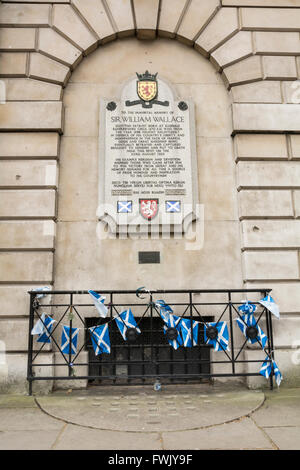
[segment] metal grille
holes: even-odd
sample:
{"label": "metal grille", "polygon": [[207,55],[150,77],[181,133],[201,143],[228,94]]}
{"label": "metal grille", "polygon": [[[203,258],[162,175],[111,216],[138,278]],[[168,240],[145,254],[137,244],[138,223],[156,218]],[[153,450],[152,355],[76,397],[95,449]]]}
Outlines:
{"label": "metal grille", "polygon": [[[210,347],[204,344],[204,325],[200,324],[197,341],[198,345],[191,348],[181,348],[174,350],[169,344],[163,332],[163,323],[160,317],[135,318],[142,332],[133,345],[124,341],[115,323],[111,322],[110,331],[111,355],[104,354],[95,357],[90,335],[86,332],[86,345],[89,355],[89,376],[99,376],[99,379],[92,379],[90,383],[113,384],[130,384],[153,383],[153,377],[165,377],[165,382],[180,383],[193,380],[199,382],[203,375],[210,375]],[[86,323],[87,328],[94,326],[97,322],[102,325],[110,320],[99,320],[99,318],[87,318]],[[206,322],[213,321],[213,317],[205,317]]]}
{"label": "metal grille", "polygon": [[[271,362],[274,358],[274,351],[271,313],[260,305],[256,298],[265,297],[272,289],[241,289],[223,290],[157,290],[151,293],[144,291],[144,299],[149,295],[149,299],[144,300],[135,298],[136,291],[115,291],[100,290],[96,292],[106,295],[106,304],[109,308],[109,317],[103,321],[110,322],[110,335],[112,350],[110,355],[104,354],[99,358],[93,354],[87,328],[93,322],[92,326],[101,325],[103,319],[88,319],[86,315],[88,307],[92,313],[94,308],[87,291],[53,291],[49,293],[51,302],[42,305],[43,311],[48,311],[57,322],[49,335],[54,349],[60,357],[61,361],[55,363],[56,371],[52,368],[53,364],[39,360],[45,351],[45,344],[35,344],[31,331],[36,320],[41,318],[41,306],[37,297],[40,291],[30,291],[29,333],[27,378],[29,382],[29,393],[32,394],[32,383],[37,380],[87,380],[109,381],[115,383],[132,383],[152,381],[159,377],[162,381],[180,381],[209,379],[213,377],[243,377],[258,376],[262,362]],[[200,322],[198,344],[192,348],[181,347],[175,351],[167,342],[162,330],[163,325],[155,301],[163,298],[175,311],[175,315]],[[247,347],[248,338],[239,337],[239,343],[235,344],[234,331],[235,324],[234,317],[242,318],[237,308],[241,301],[241,295],[247,296],[248,300],[259,306],[255,320],[258,326],[262,321],[268,338],[265,347],[258,341],[261,351],[261,358],[252,359],[248,353],[244,360],[242,354]],[[230,350],[224,350],[211,357],[209,347],[204,344],[203,331],[205,323],[212,320],[218,322],[226,320],[228,324]],[[115,325],[114,316],[119,314],[123,309],[132,308],[142,332],[133,344],[129,344],[123,340]],[[71,328],[78,325],[86,331],[85,339],[75,355],[63,353],[60,346],[59,329],[66,324]],[[90,351],[88,361],[81,360],[82,352]],[[273,388],[273,370],[270,375],[270,387]],[[249,372],[251,366],[255,372]],[[208,295],[211,300],[205,300]]]}

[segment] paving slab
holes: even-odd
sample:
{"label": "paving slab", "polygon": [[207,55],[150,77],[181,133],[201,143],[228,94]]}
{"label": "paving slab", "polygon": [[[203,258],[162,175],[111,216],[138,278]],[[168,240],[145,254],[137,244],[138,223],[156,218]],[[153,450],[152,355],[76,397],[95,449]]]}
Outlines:
{"label": "paving slab", "polygon": [[253,415],[254,420],[258,425],[263,427],[268,426],[300,426],[300,389],[291,389],[279,388],[271,392],[267,391],[265,393],[266,400],[263,407],[257,410]]}
{"label": "paving slab", "polygon": [[272,427],[264,428],[265,433],[268,435],[280,450],[300,450],[300,426],[294,426],[286,427],[283,426],[279,427]]}
{"label": "paving slab", "polygon": [[0,432],[0,450],[50,450],[55,442],[58,435],[57,431],[52,430],[43,431],[38,430],[34,431],[27,432],[21,431],[12,431]]}
{"label": "paving slab", "polygon": [[134,433],[126,432],[104,431],[95,429],[83,428],[72,425],[67,425],[57,440],[53,448],[57,450],[141,450],[157,450],[162,449],[162,445],[160,435],[157,433]]}
{"label": "paving slab", "polygon": [[44,413],[37,407],[35,408],[0,408],[0,431],[33,431],[40,430],[44,431],[51,430],[59,430],[62,426],[62,422],[48,416]]}
{"label": "paving slab", "polygon": [[162,437],[164,448],[170,450],[240,450],[249,449],[253,450],[262,449],[272,449],[274,448],[270,440],[265,436],[263,432],[258,429],[250,418],[245,418],[238,421],[208,428],[182,432],[168,432],[162,433]]}
{"label": "paving slab", "polygon": [[77,391],[69,394],[55,393],[49,396],[37,397],[37,402],[43,411],[52,416],[70,423],[97,429],[122,431],[143,432],[189,430],[219,424],[237,419],[251,413],[262,405],[264,401],[264,393],[255,391],[250,391],[244,388],[223,388],[224,394],[217,387],[188,386],[166,387],[162,392],[155,392],[152,387],[118,387],[118,395],[115,388],[99,387],[97,392]]}
{"label": "paving slab", "polygon": [[13,395],[7,395],[3,394],[2,396],[0,393],[0,409],[3,408],[37,408],[37,405],[33,396]]}

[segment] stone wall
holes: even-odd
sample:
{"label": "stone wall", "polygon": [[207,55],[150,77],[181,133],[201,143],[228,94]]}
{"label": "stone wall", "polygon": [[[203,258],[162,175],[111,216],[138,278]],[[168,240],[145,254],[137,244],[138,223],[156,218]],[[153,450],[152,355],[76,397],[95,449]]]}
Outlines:
{"label": "stone wall", "polygon": [[[64,203],[57,204],[57,194],[64,198],[71,187],[63,167],[58,181],[58,168],[61,155],[64,164],[69,165],[68,154],[74,156],[74,149],[70,148],[70,105],[67,100],[72,94],[72,79],[63,99],[63,92],[75,68],[83,60],[78,72],[84,82],[85,66],[93,56],[83,58],[96,50],[95,57],[105,57],[113,75],[118,75],[119,65],[113,70],[106,43],[116,40],[113,48],[123,47],[120,39],[135,36],[140,49],[157,46],[166,48],[167,38],[176,39],[186,46],[186,65],[192,53],[202,66],[207,63],[227,89],[227,98],[222,98],[223,105],[228,99],[228,113],[232,113],[232,122],[223,123],[227,130],[222,137],[233,140],[232,170],[216,176],[220,186],[229,184],[234,195],[231,206],[239,208],[229,216],[220,215],[218,224],[225,224],[227,219],[236,228],[233,236],[227,231],[222,252],[239,250],[233,257],[238,268],[237,278],[228,278],[225,272],[214,278],[213,270],[209,283],[218,282],[217,289],[234,282],[230,287],[271,287],[282,311],[282,321],[275,325],[277,357],[288,383],[299,381],[299,367],[291,362],[293,342],[299,340],[300,306],[299,248],[300,182],[300,113],[298,80],[300,71],[300,0],[88,0],[32,1],[13,0],[0,2],[0,190],[0,339],[7,344],[8,374],[4,368],[2,384],[25,384],[26,337],[18,338],[26,326],[28,307],[27,291],[42,284],[71,289],[84,278],[69,276],[61,269],[63,241],[71,227],[64,218]],[[217,213],[220,192],[216,197],[210,186],[201,188],[202,176],[209,177],[206,171],[219,150],[214,146],[202,153],[198,144],[200,201]],[[178,66],[172,81],[178,84],[178,92],[185,96],[187,81],[180,82]],[[185,267],[186,271],[199,275],[201,263],[196,259]],[[111,248],[117,258],[122,251],[121,246]],[[206,121],[198,118],[199,130]],[[221,234],[212,243],[218,246]],[[80,141],[79,135],[75,133],[77,147]],[[5,88],[6,102],[1,98]],[[236,178],[229,183],[236,169]],[[72,121],[75,127],[83,124]],[[185,58],[180,66],[185,69]]]}

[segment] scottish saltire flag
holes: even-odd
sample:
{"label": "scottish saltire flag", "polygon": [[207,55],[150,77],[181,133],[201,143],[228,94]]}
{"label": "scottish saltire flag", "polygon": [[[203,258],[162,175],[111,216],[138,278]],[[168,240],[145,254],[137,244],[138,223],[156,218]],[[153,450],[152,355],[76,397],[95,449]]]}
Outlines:
{"label": "scottish saltire flag", "polygon": [[174,316],[176,315],[169,314],[169,317],[163,329],[165,335],[169,327],[170,328],[174,328],[178,331],[178,335],[176,339],[174,340],[168,340],[169,344],[176,350],[181,346],[183,345],[183,341],[180,334],[180,327],[178,327],[178,323],[180,322],[180,317]]}
{"label": "scottish saltire flag", "polygon": [[[229,350],[229,334],[228,329],[227,322],[212,322],[210,323],[206,323],[204,326],[204,338],[205,344],[213,345],[215,351]],[[211,326],[216,328],[218,332],[217,338],[215,339],[211,339],[207,337],[206,332],[207,328]]]}
{"label": "scottish saltire flag", "polygon": [[132,211],[132,201],[118,201],[117,204],[117,212],[120,213],[131,213]]}
{"label": "scottish saltire flag", "polygon": [[99,355],[103,353],[111,354],[110,353],[110,342],[108,324],[104,324],[96,327],[93,327],[89,328],[89,329],[91,335],[92,343],[94,349],[95,355]]}
{"label": "scottish saltire flag", "polygon": [[138,333],[141,333],[141,331],[138,327],[133,315],[131,309],[127,309],[129,310],[124,311],[117,317],[115,319],[117,325],[119,330],[125,341],[127,340],[126,335],[126,333],[127,329],[131,328],[135,328]]}
{"label": "scottish saltire flag", "polygon": [[45,328],[44,325],[46,314],[44,313],[42,313],[41,317],[35,324],[31,331],[31,335],[41,335],[43,332]]}
{"label": "scottish saltire flag", "polygon": [[257,324],[253,314],[246,314],[241,316],[241,318],[236,318],[236,321],[239,327],[243,334],[247,337],[247,327],[248,327],[252,326],[257,328],[258,332],[257,337],[253,339],[249,338],[248,339],[249,344],[253,344],[259,341],[260,341],[263,348],[264,348],[268,339],[258,324]]}
{"label": "scottish saltire flag", "polygon": [[44,329],[42,333],[38,335],[37,342],[46,343],[51,343],[50,334],[52,331],[53,326],[56,321],[49,316],[46,316],[44,322]]}
{"label": "scottish saltire flag", "polygon": [[36,297],[37,299],[45,297],[45,296],[49,294],[47,293],[51,290],[49,286],[44,286],[46,287],[43,287],[35,289],[37,291],[41,291],[41,293],[36,295]]}
{"label": "scottish saltire flag", "polygon": [[166,201],[166,212],[169,213],[179,213],[181,210],[181,201]]}
{"label": "scottish saltire flag", "polygon": [[[70,326],[63,326],[61,342],[61,349],[63,354],[76,354],[77,350],[79,328],[73,328],[70,330]],[[71,344],[71,348],[70,345],[70,337],[72,337]]]}
{"label": "scottish saltire flag", "polygon": [[[192,323],[193,326],[191,328],[191,319],[183,318],[182,317],[180,321],[178,324],[178,328],[180,328],[181,335],[183,340],[183,346],[185,347],[189,347],[196,346],[197,344],[199,323],[193,320]],[[193,337],[193,342],[192,339],[192,335]]]}
{"label": "scottish saltire flag", "polygon": [[90,290],[88,291],[92,298],[95,306],[100,316],[100,317],[104,318],[106,317],[108,312],[108,308],[104,305],[105,297],[97,293],[92,290]]}
{"label": "scottish saltire flag", "polygon": [[174,312],[173,311],[171,307],[162,300],[157,300],[155,303],[155,304],[159,309],[160,315],[164,322],[167,323],[169,319],[170,314]]}
{"label": "scottish saltire flag", "polygon": [[277,317],[279,320],[280,318],[279,306],[275,303],[275,302],[273,298],[269,295],[268,295],[261,300],[258,302],[261,304]]}
{"label": "scottish saltire flag", "polygon": [[256,305],[250,302],[246,301],[242,305],[238,307],[238,310],[243,313],[248,314],[254,313],[256,311],[257,307]]}
{"label": "scottish saltire flag", "polygon": [[267,380],[270,376],[273,368],[273,370],[276,382],[278,386],[279,387],[282,380],[282,375],[275,361],[273,359],[270,363],[269,357],[267,356],[261,368],[259,374],[263,375]]}

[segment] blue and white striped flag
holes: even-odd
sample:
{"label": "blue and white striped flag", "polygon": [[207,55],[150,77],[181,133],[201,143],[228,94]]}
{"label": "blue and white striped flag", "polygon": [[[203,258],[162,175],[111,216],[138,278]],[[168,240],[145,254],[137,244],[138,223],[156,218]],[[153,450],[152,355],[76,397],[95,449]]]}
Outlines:
{"label": "blue and white striped flag", "polygon": [[242,304],[244,305],[239,306],[238,309],[241,313],[247,314],[254,313],[258,307],[254,304],[250,302],[246,301]]}
{"label": "blue and white striped flag", "polygon": [[[61,345],[61,349],[63,354],[76,354],[77,350],[79,328],[72,328],[71,330],[71,336],[70,334],[70,327],[68,326],[63,326],[62,332]],[[70,349],[70,335],[71,337],[72,335],[72,340],[71,342],[72,344]]]}
{"label": "blue and white striped flag", "polygon": [[50,334],[52,330],[53,326],[56,321],[49,316],[48,315],[45,317],[44,324],[44,328],[42,333],[38,335],[37,342],[46,343],[51,343]]}
{"label": "blue and white striped flag", "polygon": [[45,329],[43,321],[44,322],[45,322],[46,314],[44,313],[42,313],[41,317],[35,324],[31,331],[31,335],[41,335],[44,331]]}
{"label": "blue and white striped flag", "polygon": [[155,303],[155,305],[159,308],[159,312],[161,317],[165,323],[167,323],[169,319],[170,314],[174,312],[173,311],[171,307],[162,300],[157,300]]}
{"label": "blue and white striped flag", "polygon": [[131,328],[135,328],[137,332],[137,333],[141,334],[141,330],[138,327],[133,315],[131,309],[128,309],[124,311],[115,318],[116,323],[122,336],[125,341],[127,340],[126,335],[126,333],[127,329]]}
{"label": "blue and white striped flag", "polygon": [[104,305],[105,297],[99,294],[92,290],[90,290],[88,291],[92,298],[95,306],[98,312],[100,317],[104,318],[106,317],[108,312],[108,308]]}
{"label": "blue and white striped flag", "polygon": [[[215,351],[230,350],[229,347],[229,334],[228,329],[227,322],[213,322],[209,323],[204,324],[204,338],[205,344],[213,345]],[[218,334],[216,339],[211,339],[207,337],[206,332],[206,331],[208,327],[214,327],[218,330]]]}
{"label": "blue and white striped flag", "polygon": [[110,342],[108,324],[98,326],[89,328],[90,333],[91,335],[92,343],[94,350],[96,356],[101,354],[104,353],[110,354]]}
{"label": "blue and white striped flag", "polygon": [[269,295],[268,295],[261,300],[258,302],[261,304],[270,311],[273,315],[279,319],[280,319],[280,316],[279,307],[275,302],[273,298]]}
{"label": "blue and white striped flag", "polygon": [[260,374],[263,375],[267,380],[270,376],[273,368],[273,370],[276,382],[278,386],[279,387],[282,380],[282,375],[275,361],[273,359],[270,363],[270,360],[268,356],[267,356],[260,370]]}
{"label": "blue and white striped flag", "polygon": [[[189,347],[196,346],[198,343],[198,333],[199,323],[193,320],[192,319],[192,324],[193,326],[191,329],[191,319],[185,318],[181,318],[180,322],[178,324],[178,330],[180,327],[180,331],[182,336],[183,342],[183,346],[185,347]],[[192,339],[192,333],[193,335],[193,342]]]}
{"label": "blue and white striped flag", "polygon": [[180,334],[180,327],[178,327],[178,324],[180,320],[180,317],[170,314],[169,313],[169,317],[163,329],[165,335],[169,327],[170,328],[174,328],[177,330],[178,334],[176,339],[172,340],[168,340],[169,344],[176,350],[181,346],[183,345],[183,341]]}
{"label": "blue and white striped flag", "polygon": [[258,333],[256,337],[254,339],[248,338],[248,343],[253,344],[259,341],[260,341],[261,344],[263,348],[264,348],[267,342],[268,338],[258,324],[257,324],[253,314],[246,314],[241,316],[241,318],[236,318],[236,321],[240,329],[246,338],[247,336],[247,327],[248,327],[252,326],[257,328]]}

